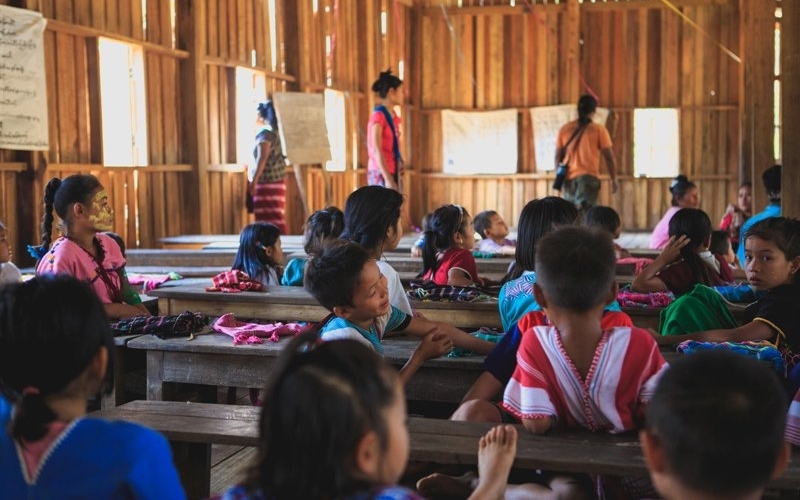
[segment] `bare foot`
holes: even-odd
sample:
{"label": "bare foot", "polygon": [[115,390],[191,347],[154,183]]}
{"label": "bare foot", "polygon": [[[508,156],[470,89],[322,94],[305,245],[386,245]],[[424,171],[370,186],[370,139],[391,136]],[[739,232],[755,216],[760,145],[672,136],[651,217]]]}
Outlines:
{"label": "bare foot", "polygon": [[517,438],[517,432],[515,427],[511,425],[498,425],[489,430],[479,441],[478,460],[479,476],[478,485],[469,498],[485,500],[502,500],[504,497],[510,471],[516,454]]}
{"label": "bare foot", "polygon": [[452,476],[440,473],[435,473],[420,479],[416,485],[418,491],[425,497],[441,497],[465,499],[469,497],[473,491],[477,482],[477,479],[474,472],[468,472],[460,476]]}

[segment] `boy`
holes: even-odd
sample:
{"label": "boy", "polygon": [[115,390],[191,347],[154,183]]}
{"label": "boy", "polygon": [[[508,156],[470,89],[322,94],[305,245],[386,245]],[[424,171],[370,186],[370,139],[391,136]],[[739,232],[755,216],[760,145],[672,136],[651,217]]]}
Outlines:
{"label": "boy", "polygon": [[784,442],[784,430],[786,419],[786,398],[780,383],[774,373],[757,361],[729,351],[709,350],[681,356],[662,377],[646,412],[647,420],[644,430],[640,431],[640,439],[645,459],[656,488],[665,499],[760,499],[768,481],[781,475],[785,469],[790,455],[790,445]]}
{"label": "boy", "polygon": [[496,211],[490,210],[478,213],[473,220],[473,229],[482,238],[478,244],[478,251],[486,253],[506,255],[514,255],[516,250],[516,241],[507,238],[509,231],[508,227],[500,215]]}
{"label": "boy", "polygon": [[23,282],[20,270],[10,261],[12,255],[7,237],[6,228],[4,224],[0,221],[0,286],[11,283]]}
{"label": "boy", "polygon": [[488,353],[495,344],[478,339],[450,325],[408,315],[390,304],[387,283],[374,260],[361,245],[345,240],[334,240],[325,244],[318,254],[312,257],[305,270],[304,287],[317,301],[333,313],[320,329],[320,335],[323,340],[347,338],[358,340],[373,348],[376,352],[383,354],[382,340],[385,335],[401,332],[424,339],[399,374],[405,383],[425,360],[435,358],[447,353],[455,346],[483,354]]}
{"label": "boy", "polygon": [[[584,212],[584,223],[587,227],[600,229],[608,231],[616,240],[621,234],[621,220],[618,213],[612,207],[604,206],[595,206]],[[620,246],[616,243],[613,243],[617,260],[631,257],[630,252]]]}

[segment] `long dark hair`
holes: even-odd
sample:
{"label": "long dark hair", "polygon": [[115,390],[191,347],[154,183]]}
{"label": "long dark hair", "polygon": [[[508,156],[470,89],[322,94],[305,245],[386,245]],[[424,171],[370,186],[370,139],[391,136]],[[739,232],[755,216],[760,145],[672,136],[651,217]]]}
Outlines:
{"label": "long dark hair", "polygon": [[266,384],[264,402],[260,423],[260,439],[258,455],[245,481],[251,491],[260,488],[266,497],[281,500],[297,498],[318,500],[347,497],[357,491],[375,486],[359,477],[354,467],[357,444],[367,432],[375,432],[382,450],[388,447],[389,432],[384,413],[400,397],[396,372],[376,353],[358,341],[350,340],[319,341],[318,328],[312,328],[292,339],[279,356]]}
{"label": "long dark hair", "polygon": [[435,273],[439,265],[437,257],[437,252],[445,250],[453,246],[453,238],[456,233],[466,234],[465,231],[472,231],[472,226],[468,227],[466,223],[470,216],[467,210],[459,205],[448,204],[437,208],[431,215],[429,222],[429,228],[424,231],[424,244],[422,253],[423,261],[423,270],[419,273],[418,277],[424,276],[427,272]]}
{"label": "long dark hair", "polygon": [[309,216],[304,226],[303,247],[307,255],[314,255],[318,252],[325,241],[331,239],[338,238],[344,229],[344,216],[342,211],[338,207],[330,206],[314,212]]}
{"label": "long dark hair", "polygon": [[243,271],[254,279],[269,268],[275,268],[282,263],[274,261],[266,252],[265,248],[274,246],[280,237],[280,230],[274,224],[258,221],[244,227],[240,233],[239,246],[231,269]]}
{"label": "long dark hair", "polygon": [[598,104],[596,98],[589,94],[580,96],[577,107],[579,117],[577,121],[581,124],[587,124],[592,121],[591,116],[596,110]]}
{"label": "long dark hair", "polygon": [[712,228],[710,218],[703,210],[692,208],[682,208],[676,212],[670,220],[668,233],[670,237],[687,236],[691,241],[680,249],[680,255],[690,268],[694,282],[711,286],[717,284],[719,280],[715,279],[714,270],[699,257],[697,250],[706,244],[711,234]]}
{"label": "long dark hair", "polygon": [[341,237],[358,243],[371,253],[382,248],[390,227],[397,229],[403,201],[403,196],[397,191],[380,186],[365,186],[358,189],[349,195],[345,203],[344,216],[345,226]]}

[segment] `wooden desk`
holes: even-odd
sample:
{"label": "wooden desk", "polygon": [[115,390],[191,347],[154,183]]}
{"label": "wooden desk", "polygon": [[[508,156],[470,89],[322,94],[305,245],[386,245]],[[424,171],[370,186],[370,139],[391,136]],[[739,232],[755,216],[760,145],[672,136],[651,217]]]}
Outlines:
{"label": "wooden desk", "polygon": [[[173,286],[154,290],[148,293],[159,298],[159,315],[178,314],[185,311],[196,311],[211,316],[218,316],[230,312],[240,319],[249,319],[291,321],[320,321],[329,313],[303,287],[268,287],[266,292],[246,292],[236,293],[206,292],[203,286]],[[444,322],[464,329],[476,329],[483,326],[497,327],[501,325],[496,300],[465,303],[412,301],[412,308],[431,320]]]}
{"label": "wooden desk", "polygon": [[[127,343],[128,348],[146,350],[147,368],[147,400],[170,400],[174,398],[174,383],[187,383],[217,386],[262,388],[278,354],[289,341],[287,337],[276,343],[267,342],[263,344],[234,346],[231,336],[214,333],[205,335],[197,335],[193,340],[183,339],[163,339],[150,335],[140,336]],[[406,388],[406,398],[413,400],[448,403],[458,403],[483,369],[483,356],[469,356],[460,358],[441,358],[427,361],[412,378]],[[416,338],[401,337],[384,338],[384,356],[387,361],[399,368],[406,362],[419,342]]]}
{"label": "wooden desk", "polygon": [[144,358],[139,351],[134,353],[127,349],[128,342],[140,335],[122,335],[114,337],[115,349],[114,348],[113,383],[111,393],[102,395],[100,401],[100,406],[103,410],[116,407],[127,402],[126,383],[126,375],[129,370],[140,366],[144,366]]}

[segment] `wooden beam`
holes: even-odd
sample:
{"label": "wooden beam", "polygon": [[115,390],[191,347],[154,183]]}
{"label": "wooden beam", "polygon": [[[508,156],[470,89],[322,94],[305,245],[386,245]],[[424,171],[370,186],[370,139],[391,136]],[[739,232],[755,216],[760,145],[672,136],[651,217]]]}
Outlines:
{"label": "wooden beam", "polygon": [[296,78],[292,75],[273,71],[265,67],[259,66],[254,66],[247,63],[243,63],[239,61],[223,59],[218,57],[204,56],[203,61],[206,65],[211,65],[227,67],[245,67],[262,73],[269,78],[291,82],[295,82]]}
{"label": "wooden beam", "polygon": [[23,162],[0,162],[0,171],[7,172],[24,172],[29,169],[27,163]]}
{"label": "wooden beam", "polygon": [[80,36],[83,37],[103,37],[138,45],[143,47],[145,51],[162,54],[184,59],[189,57],[189,52],[185,50],[181,50],[117,34],[85,26],[63,22],[51,19],[47,19],[46,28],[54,32]]}
{"label": "wooden beam", "polygon": [[797,28],[800,24],[800,3],[788,1],[782,2],[781,41],[782,123],[782,215],[800,218],[800,159],[800,141],[796,140],[800,132],[800,118],[797,114],[797,104],[800,100],[800,33]]}
{"label": "wooden beam", "polygon": [[[444,10],[449,17],[457,16],[514,15],[530,14],[531,10],[526,3],[518,2],[516,6],[504,5],[466,6],[462,7],[445,7]],[[599,0],[595,2],[584,2],[578,5],[580,9],[593,11],[602,10],[629,10],[633,9],[642,10],[658,8],[667,9],[667,5],[661,0]],[[729,6],[738,0],[670,0],[670,3],[679,8],[705,6]],[[545,4],[533,3],[533,10],[540,12],[558,11],[566,9],[574,0],[558,3],[560,4],[550,3]],[[423,16],[442,16],[442,8],[438,6],[420,8]]]}

